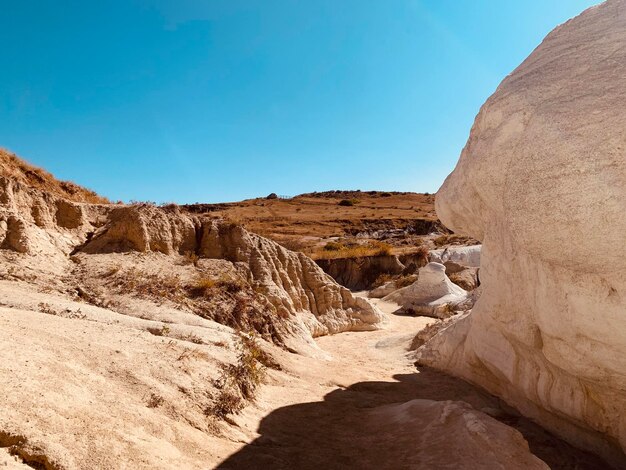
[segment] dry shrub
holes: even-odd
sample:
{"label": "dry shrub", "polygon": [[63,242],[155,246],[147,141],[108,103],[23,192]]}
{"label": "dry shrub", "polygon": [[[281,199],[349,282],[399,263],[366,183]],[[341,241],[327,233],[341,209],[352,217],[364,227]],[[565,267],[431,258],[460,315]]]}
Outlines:
{"label": "dry shrub", "polygon": [[353,199],[347,200],[349,199],[343,199],[337,204],[340,206],[349,207],[354,206],[357,202],[358,204],[358,200]]}
{"label": "dry shrub", "polygon": [[113,266],[108,269],[102,275],[102,277],[110,277],[116,274],[121,271],[121,267],[120,265],[117,265]]}
{"label": "dry shrub", "polygon": [[194,334],[195,333],[190,333],[186,335],[185,335],[180,338],[181,339],[185,341],[191,342],[195,344],[205,344],[204,340],[199,336]]}
{"label": "dry shrub", "polygon": [[191,251],[187,251],[183,254],[182,263],[184,265],[192,265],[196,267],[198,267],[200,257],[195,253]]}
{"label": "dry shrub", "polygon": [[208,415],[212,415],[222,419],[227,419],[228,415],[238,413],[245,406],[245,402],[253,400],[257,389],[264,379],[266,370],[261,360],[268,355],[260,347],[254,335],[240,332],[237,346],[238,352],[237,363],[224,365],[220,376],[216,382],[216,386],[220,391],[212,406],[204,412]]}
{"label": "dry shrub", "polygon": [[434,239],[433,241],[437,247],[441,247],[447,245],[470,245],[480,243],[470,237],[454,234],[444,234]]}
{"label": "dry shrub", "polygon": [[168,336],[170,332],[170,327],[164,324],[159,327],[160,328],[154,327],[148,327],[147,330],[150,333],[155,336]]}
{"label": "dry shrub", "polygon": [[149,398],[147,403],[147,407],[150,408],[156,408],[162,405],[164,401],[164,398],[159,395],[155,393],[152,393]]}
{"label": "dry shrub", "polygon": [[394,276],[389,274],[380,274],[372,284],[372,288],[376,288],[381,286],[393,280],[394,280]]}
{"label": "dry shrub", "polygon": [[391,281],[394,281],[397,288],[402,288],[412,284],[418,279],[418,275],[399,275],[401,276],[386,274],[381,274],[374,282],[371,287],[374,288],[379,287]]}
{"label": "dry shrub", "polygon": [[428,263],[429,255],[429,249],[425,246],[420,246],[410,253],[418,257],[421,261],[425,261],[424,265]]}
{"label": "dry shrub", "polygon": [[331,242],[326,243],[323,248],[326,251],[339,251],[343,249],[347,249],[345,245],[341,243],[331,241]]}
{"label": "dry shrub", "polygon": [[220,291],[224,291],[233,294],[239,292],[244,289],[245,285],[243,280],[236,278],[229,277],[225,275],[221,275],[220,277],[216,278],[199,277],[192,284],[187,286],[187,290],[191,296],[196,298],[201,297],[207,298],[213,296]]}
{"label": "dry shrub", "polygon": [[116,273],[114,269],[104,275],[111,278],[110,284],[120,289],[125,293],[132,293],[137,296],[145,298],[160,299],[166,299],[175,302],[180,303],[184,302],[186,295],[180,277],[174,274],[169,274],[163,275],[156,273],[146,273],[135,267]]}

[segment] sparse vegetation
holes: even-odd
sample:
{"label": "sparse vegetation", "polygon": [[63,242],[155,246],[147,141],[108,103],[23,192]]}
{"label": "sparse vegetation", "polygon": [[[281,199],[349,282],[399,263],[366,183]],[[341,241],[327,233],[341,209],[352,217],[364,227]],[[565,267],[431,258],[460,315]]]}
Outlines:
{"label": "sparse vegetation", "polygon": [[163,404],[165,399],[161,396],[155,393],[151,393],[150,397],[148,398],[147,405],[148,408],[157,408]]}
{"label": "sparse vegetation", "polygon": [[400,275],[396,276],[388,274],[382,274],[376,279],[372,285],[372,288],[380,287],[390,281],[394,281],[397,288],[405,287],[414,283],[418,278],[418,276],[414,274],[410,275]]}
{"label": "sparse vegetation", "polygon": [[105,204],[111,202],[107,199],[100,196],[93,191],[80,186],[72,182],[58,180],[51,174],[44,170],[26,162],[14,154],[4,149],[0,149],[0,174],[1,174],[27,186],[41,190],[67,199],[76,202],[83,202],[95,204]]}
{"label": "sparse vegetation", "polygon": [[402,276],[396,279],[395,282],[397,288],[402,288],[410,285],[414,283],[418,279],[418,275],[409,275],[405,276]]}
{"label": "sparse vegetation", "polygon": [[236,293],[244,289],[245,285],[243,280],[223,275],[217,278],[199,277],[190,285],[186,287],[192,297],[210,297],[216,293],[216,291],[221,290],[231,293]]}
{"label": "sparse vegetation", "polygon": [[338,204],[339,206],[350,207],[355,205],[359,203],[360,201],[357,199],[342,199]]}
{"label": "sparse vegetation", "polygon": [[339,251],[346,248],[344,244],[336,242],[330,242],[326,243],[326,245],[322,248],[326,251]]}
{"label": "sparse vegetation", "polygon": [[124,271],[120,271],[115,277],[112,282],[118,287],[122,288],[127,292],[132,292],[141,297],[163,298],[178,302],[185,300],[185,292],[179,276],[174,274],[167,274],[163,275],[155,273],[146,273],[135,267]]}
{"label": "sparse vegetation", "polygon": [[330,242],[321,249],[314,252],[310,255],[314,259],[327,259],[350,258],[356,258],[368,256],[377,256],[392,255],[392,246],[384,242],[376,241],[371,241],[365,244],[360,244],[346,245],[334,242]]}
{"label": "sparse vegetation", "polygon": [[204,413],[223,419],[228,419],[228,415],[235,414],[242,410],[246,401],[253,400],[257,389],[264,379],[266,370],[262,362],[263,357],[268,355],[260,348],[254,335],[240,332],[239,337],[237,363],[224,365],[220,376],[216,382],[216,387],[220,390],[212,406],[206,409]]}
{"label": "sparse vegetation", "polygon": [[455,234],[444,234],[432,240],[437,247],[442,247],[448,245],[465,245],[469,244],[478,243],[478,242],[469,237],[464,236]]}
{"label": "sparse vegetation", "polygon": [[110,277],[116,274],[121,270],[121,266],[119,265],[115,265],[106,270],[102,275],[102,277]]}
{"label": "sparse vegetation", "polygon": [[160,326],[162,327],[149,327],[148,326],[147,331],[153,335],[158,336],[168,336],[170,332],[170,327],[164,324]]}
{"label": "sparse vegetation", "polygon": [[42,313],[44,313],[52,315],[58,315],[59,312],[54,309],[50,304],[44,302],[40,302],[38,305],[39,311]]}
{"label": "sparse vegetation", "polygon": [[186,335],[181,337],[182,340],[190,342],[196,344],[205,344],[204,340],[200,337],[199,336],[192,333],[190,333]]}
{"label": "sparse vegetation", "polygon": [[[307,244],[305,241],[297,239],[286,239],[277,241],[280,245],[287,249],[291,251],[300,252],[304,252],[307,246]],[[271,238],[271,234],[265,237],[267,238]]]}

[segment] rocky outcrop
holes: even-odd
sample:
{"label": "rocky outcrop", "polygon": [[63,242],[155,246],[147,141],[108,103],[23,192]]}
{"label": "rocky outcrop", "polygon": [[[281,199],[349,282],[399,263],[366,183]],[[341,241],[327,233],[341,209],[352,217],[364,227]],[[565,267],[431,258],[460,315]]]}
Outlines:
{"label": "rocky outcrop", "polygon": [[626,143],[623,124],[626,120],[626,0],[610,0],[557,27],[516,71],[507,77],[479,113],[457,167],[439,191],[436,204],[438,216],[453,230],[482,240],[481,284],[484,292],[471,314],[449,327],[422,348],[420,362],[455,373],[488,389],[543,425],[578,445],[599,453],[623,469],[626,464],[626,332],[626,175]]}
{"label": "rocky outcrop", "polygon": [[384,274],[391,275],[401,274],[405,269],[405,265],[400,262],[397,256],[393,255],[380,255],[378,256],[370,256],[350,258],[322,259],[316,260],[317,264],[339,284],[353,290],[362,290],[369,289],[380,276]]}
{"label": "rocky outcrop", "polygon": [[338,283],[352,290],[366,290],[378,285],[377,281],[383,276],[412,275],[428,263],[428,253],[426,249],[407,252],[409,253],[344,258],[320,259],[316,260],[317,264]]}
{"label": "rocky outcrop", "polygon": [[[108,211],[108,206],[71,201],[37,189],[26,186],[18,180],[0,175],[0,248],[33,255],[45,255],[51,257],[66,258],[75,246],[85,240],[87,233],[95,228],[101,216]],[[2,155],[0,151],[0,163]],[[75,195],[79,194],[77,189]]]}
{"label": "rocky outcrop", "polygon": [[203,222],[199,248],[200,256],[225,259],[235,263],[243,263],[248,266],[250,279],[261,287],[263,293],[277,309],[279,315],[284,316],[297,313],[314,336],[348,331],[371,330],[380,327],[383,318],[382,313],[365,299],[351,295],[349,290],[337,284],[312,260],[303,254],[290,251],[272,241],[248,232],[240,226],[217,221]]}
{"label": "rocky outcrop", "polygon": [[475,289],[480,285],[479,276],[479,268],[475,267],[468,267],[449,261],[443,264],[446,268],[446,274],[451,281],[466,291],[471,291]]}
{"label": "rocky outcrop", "polygon": [[231,223],[188,215],[176,209],[167,210],[147,205],[135,205],[116,208],[111,212],[109,220],[80,250],[86,253],[104,253],[130,251],[149,252],[160,252],[168,255],[192,253],[202,258],[223,259],[235,264],[245,271],[248,282],[254,285],[259,295],[267,298],[278,317],[289,320],[298,331],[315,336],[346,331],[369,330],[379,328],[383,319],[382,313],[365,299],[353,296],[349,290],[336,284],[315,262],[301,253],[292,252],[272,241],[248,232],[241,227]]}
{"label": "rocky outcrop", "polygon": [[406,287],[395,291],[383,298],[383,300],[398,303],[405,311],[411,311],[416,314],[441,318],[445,318],[451,315],[457,307],[465,302],[468,298],[467,292],[450,281],[446,275],[444,266],[438,263],[430,263],[419,270],[417,281]]}

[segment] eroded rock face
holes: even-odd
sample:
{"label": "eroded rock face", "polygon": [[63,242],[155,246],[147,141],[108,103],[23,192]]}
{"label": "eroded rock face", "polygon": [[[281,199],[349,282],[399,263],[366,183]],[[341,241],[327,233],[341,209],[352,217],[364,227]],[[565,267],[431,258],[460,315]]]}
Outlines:
{"label": "eroded rock face", "polygon": [[610,0],[557,27],[517,70],[505,79],[477,116],[468,142],[455,169],[438,193],[436,207],[441,220],[455,231],[482,240],[481,284],[484,290],[471,315],[443,331],[423,348],[421,362],[455,373],[488,389],[553,431],[579,445],[600,453],[618,465],[626,465],[626,417],[626,204],[626,0]]}
{"label": "eroded rock face", "polygon": [[104,254],[134,251],[142,253],[154,252],[169,255],[186,255],[227,260],[247,276],[247,280],[267,306],[267,314],[285,323],[292,337],[303,339],[313,346],[312,337],[346,331],[370,330],[380,328],[384,315],[365,299],[355,297],[347,289],[336,284],[314,261],[299,253],[292,252],[271,241],[250,233],[235,225],[184,213],[176,207],[162,208],[147,204],[119,205],[103,205],[71,201],[22,184],[12,178],[0,176],[0,248],[34,257],[30,263],[45,271],[68,271],[72,269],[69,255],[81,252],[87,254]]}
{"label": "eroded rock face", "polygon": [[237,265],[247,273],[248,281],[256,286],[259,293],[268,299],[279,317],[289,320],[301,334],[317,336],[345,331],[356,331],[378,329],[382,324],[383,314],[365,299],[353,296],[348,289],[340,286],[312,260],[301,253],[291,252],[276,243],[249,232],[239,226],[230,223],[191,216],[176,210],[169,211],[145,205],[119,207],[112,211],[109,220],[80,251],[87,253],[103,253],[127,251],[156,252],[167,254],[193,253],[201,257],[227,260]]}
{"label": "eroded rock face", "polygon": [[251,279],[262,286],[263,293],[277,309],[279,315],[285,316],[298,312],[314,337],[344,331],[370,330],[379,328],[383,319],[382,313],[365,299],[353,296],[349,290],[337,284],[311,259],[301,253],[293,252],[272,241],[248,232],[240,226],[217,221],[205,221],[202,225],[202,236],[200,240],[199,250],[201,256],[225,259],[235,263],[243,263],[248,266]]}
{"label": "eroded rock face", "polygon": [[320,259],[316,261],[319,266],[334,279],[340,284],[350,289],[357,290],[363,290],[371,288],[372,284],[383,274],[390,275],[401,274],[405,269],[405,265],[399,261],[398,257],[394,255],[379,255],[354,258]]}
{"label": "eroded rock face", "polygon": [[103,206],[70,201],[27,186],[12,178],[0,176],[0,248],[32,255],[45,255],[49,257],[64,258],[69,254],[73,246],[84,240],[86,233],[93,228],[93,224],[99,214],[107,211]]}

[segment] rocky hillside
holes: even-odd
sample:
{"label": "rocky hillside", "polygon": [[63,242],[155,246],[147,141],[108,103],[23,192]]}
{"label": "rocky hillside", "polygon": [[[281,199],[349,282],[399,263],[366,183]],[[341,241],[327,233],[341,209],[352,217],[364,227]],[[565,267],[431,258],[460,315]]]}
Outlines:
{"label": "rocky hillside", "polygon": [[484,241],[481,269],[482,296],[471,314],[443,331],[421,350],[421,363],[449,371],[486,388],[538,422],[576,444],[603,455],[620,469],[626,465],[626,314],[626,169],[624,123],[626,119],[626,0],[610,0],[557,27],[529,57],[505,80],[480,110],[459,163],[438,193],[436,207],[443,222],[454,230]]}

